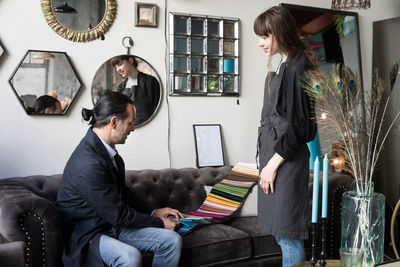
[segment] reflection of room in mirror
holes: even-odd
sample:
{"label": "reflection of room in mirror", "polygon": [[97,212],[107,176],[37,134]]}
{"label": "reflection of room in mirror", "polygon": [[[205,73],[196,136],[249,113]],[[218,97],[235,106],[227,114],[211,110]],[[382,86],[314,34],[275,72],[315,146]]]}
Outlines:
{"label": "reflection of room in mirror", "polygon": [[188,45],[187,46],[188,41],[186,37],[175,37],[174,42],[174,52],[179,53],[186,53]]}
{"label": "reflection of room in mirror", "polygon": [[33,108],[34,103],[40,96],[47,95],[54,97],[61,103],[64,112],[68,106],[76,95],[81,86],[81,84],[70,64],[65,53],[57,52],[46,52],[49,56],[44,57],[50,59],[44,59],[42,55],[38,60],[37,56],[39,52],[35,51],[29,51],[26,55],[10,80],[11,83],[17,95],[18,95],[26,110],[29,108]]}
{"label": "reflection of room in mirror", "polygon": [[185,18],[178,18],[174,20],[174,32],[177,34],[186,34],[187,32],[187,19]]}
{"label": "reflection of room in mirror", "polygon": [[220,58],[215,58],[212,57],[208,58],[208,71],[211,72],[219,72],[220,66]]}
{"label": "reflection of room in mirror", "polygon": [[[177,13],[169,13],[169,34],[170,38],[169,55],[169,89],[170,95],[211,95],[215,96],[220,95],[238,95],[239,89],[238,78],[239,74],[239,19]],[[224,76],[232,76],[232,78],[227,78],[224,85]]]}
{"label": "reflection of room in mirror", "polygon": [[322,9],[302,6],[288,5],[283,5],[290,10],[295,19],[303,40],[308,49],[317,56],[321,70],[329,70],[331,65],[339,63],[343,63],[348,67],[360,75],[361,66],[360,65],[357,25],[356,18],[356,13],[341,11],[326,10]]}
{"label": "reflection of room in mirror", "polygon": [[205,71],[203,69],[203,58],[201,57],[192,57],[191,60],[191,68],[192,72],[201,72]]}
{"label": "reflection of room in mirror", "polygon": [[204,77],[202,76],[197,75],[193,75],[191,79],[191,85],[192,91],[197,92],[203,92],[205,91],[204,84]]}
{"label": "reflection of room in mirror", "polygon": [[212,54],[219,55],[220,53],[220,40],[216,39],[217,40],[209,39],[208,38],[207,50],[208,54]]}
{"label": "reflection of room in mirror", "polygon": [[233,23],[228,22],[224,22],[224,37],[227,38],[227,37],[230,38],[234,38],[235,36],[235,24]]}
{"label": "reflection of room in mirror", "polygon": [[191,24],[191,31],[192,35],[203,35],[204,33],[204,26],[203,28],[204,22],[201,20],[192,19]]}
{"label": "reflection of room in mirror", "polygon": [[235,41],[224,41],[223,50],[225,55],[234,55],[235,53]]}
{"label": "reflection of room in mirror", "polygon": [[117,91],[129,97],[133,102],[136,108],[136,118],[134,122],[135,127],[142,126],[151,120],[156,113],[161,102],[162,96],[162,86],[158,75],[152,66],[146,61],[139,57],[125,54],[111,58],[102,64],[94,76],[92,84],[92,99],[93,103],[97,103],[98,99],[108,91]]}
{"label": "reflection of room in mirror", "polygon": [[[70,29],[77,31],[86,31],[91,29],[95,27],[100,23],[103,18],[105,14],[105,9],[106,5],[105,0],[84,0],[86,1],[78,0],[68,0],[67,2],[69,6],[74,8],[78,12],[74,13],[67,13],[55,12],[57,19],[65,26]],[[53,8],[57,7],[62,6],[65,0],[52,0],[52,4]]]}
{"label": "reflection of room in mirror", "polygon": [[[92,87],[92,99],[95,104],[100,96],[104,91],[109,90],[116,91],[118,84],[122,83],[122,78],[115,70],[111,63],[112,58],[101,65],[97,71],[93,80]],[[156,77],[158,80],[158,76],[153,68],[146,62],[140,58],[136,57],[138,64],[137,69],[141,72]]]}
{"label": "reflection of room in mirror", "polygon": [[220,36],[220,31],[219,27],[220,23],[219,21],[213,21],[209,20],[208,23],[208,35],[211,36]]}
{"label": "reflection of room in mirror", "polygon": [[203,54],[204,52],[205,43],[205,39],[199,38],[193,38],[192,40],[191,47],[192,47],[191,51],[192,53]]}
{"label": "reflection of room in mirror", "polygon": [[188,90],[187,81],[187,76],[175,76],[175,90],[182,91],[186,91]]}
{"label": "reflection of room in mirror", "polygon": [[[311,7],[286,4],[281,5],[289,9],[295,20],[304,43],[307,49],[313,53],[317,57],[320,70],[324,72],[331,71],[333,66],[337,64],[343,64],[351,69],[358,76],[360,83],[360,89],[363,91],[362,84],[361,58],[359,49],[360,45],[358,33],[358,13],[339,10],[324,9]],[[337,133],[330,133],[321,131],[319,134],[321,147],[330,147],[330,144],[340,139]],[[316,110],[322,109],[317,102]],[[317,117],[322,114],[316,114]]]}
{"label": "reflection of room in mirror", "polygon": [[187,72],[188,69],[187,64],[187,58],[185,57],[178,57],[178,56],[174,58],[174,70],[180,72]]}

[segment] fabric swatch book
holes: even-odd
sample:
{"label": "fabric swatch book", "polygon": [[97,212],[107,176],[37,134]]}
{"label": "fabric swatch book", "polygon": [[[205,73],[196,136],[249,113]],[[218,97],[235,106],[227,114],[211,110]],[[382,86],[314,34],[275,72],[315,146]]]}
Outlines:
{"label": "fabric swatch book", "polygon": [[239,162],[235,165],[227,176],[221,181],[213,186],[210,192],[205,200],[198,210],[186,214],[184,219],[179,220],[181,224],[177,232],[184,236],[198,226],[208,224],[220,222],[228,219],[242,206],[252,188],[257,182],[259,173],[255,164],[252,164]]}

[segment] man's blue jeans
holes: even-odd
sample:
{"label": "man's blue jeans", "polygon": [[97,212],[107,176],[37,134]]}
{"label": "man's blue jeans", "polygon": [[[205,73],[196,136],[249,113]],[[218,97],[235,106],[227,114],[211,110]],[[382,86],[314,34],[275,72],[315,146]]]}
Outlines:
{"label": "man's blue jeans", "polygon": [[161,228],[147,227],[149,228],[134,229],[122,228],[120,233],[117,239],[111,237],[107,235],[102,235],[100,239],[100,254],[103,261],[107,266],[114,267],[136,267],[136,266],[140,267],[142,262],[140,251],[154,252],[153,265],[151,266],[158,267],[164,266],[169,267],[178,266],[181,253],[182,241],[181,236],[177,233],[173,231]]}
{"label": "man's blue jeans", "polygon": [[300,239],[290,239],[275,237],[275,238],[277,242],[280,246],[282,251],[282,266],[285,267],[290,267],[305,260],[305,256],[304,241]]}

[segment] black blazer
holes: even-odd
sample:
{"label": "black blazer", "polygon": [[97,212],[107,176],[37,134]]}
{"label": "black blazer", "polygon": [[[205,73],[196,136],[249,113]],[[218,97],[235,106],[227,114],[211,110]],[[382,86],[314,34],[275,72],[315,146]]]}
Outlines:
{"label": "black blazer", "polygon": [[65,267],[74,266],[104,266],[99,253],[99,240],[101,235],[107,232],[116,237],[121,227],[139,228],[150,227],[164,227],[161,219],[149,215],[151,209],[143,205],[142,201],[135,201],[135,197],[125,186],[125,173],[123,161],[118,164],[120,171],[115,168],[111,159],[101,140],[90,127],[85,136],[72,154],[65,167],[60,188],[57,197],[56,206],[60,214],[65,241],[65,246],[63,254],[63,262]]}
{"label": "black blazer", "polygon": [[134,103],[136,110],[136,117],[134,123],[135,127],[136,126],[145,122],[153,115],[157,108],[160,100],[160,85],[157,79],[154,77],[138,71],[138,85],[134,88],[125,88],[127,83],[128,79],[123,80],[118,86],[117,91],[126,95],[131,98]]}

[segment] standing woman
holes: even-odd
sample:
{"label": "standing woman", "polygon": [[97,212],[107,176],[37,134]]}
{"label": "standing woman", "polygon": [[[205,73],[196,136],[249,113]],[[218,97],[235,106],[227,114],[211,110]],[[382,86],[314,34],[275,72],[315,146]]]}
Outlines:
{"label": "standing woman", "polygon": [[[316,68],[311,55],[305,52],[305,47],[300,38],[294,19],[288,10],[282,7],[275,6],[262,13],[254,21],[254,31],[259,37],[258,45],[268,57],[268,73],[265,83],[264,99],[258,136],[258,151],[260,167],[260,175],[258,195],[258,209],[259,227],[264,233],[273,235],[281,248],[283,256],[282,263],[283,267],[288,267],[305,260],[304,244],[303,240],[308,238],[308,224],[310,220],[307,203],[309,194],[308,190],[309,172],[309,151],[306,143],[314,138],[316,131],[313,106],[307,95],[299,85],[302,76],[305,71]],[[271,57],[277,53],[281,55],[282,61],[276,69],[271,70]]]}

